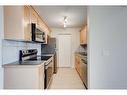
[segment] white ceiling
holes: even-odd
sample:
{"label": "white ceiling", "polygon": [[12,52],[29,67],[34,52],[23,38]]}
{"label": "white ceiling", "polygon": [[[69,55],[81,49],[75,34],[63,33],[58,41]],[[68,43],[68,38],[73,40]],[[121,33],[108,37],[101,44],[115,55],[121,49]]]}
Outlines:
{"label": "white ceiling", "polygon": [[68,19],[67,27],[80,27],[86,24],[87,18],[87,7],[85,6],[33,6],[35,9],[43,19],[48,25],[48,26],[53,27],[59,28],[63,28],[63,21],[65,15],[66,17],[67,15]]}

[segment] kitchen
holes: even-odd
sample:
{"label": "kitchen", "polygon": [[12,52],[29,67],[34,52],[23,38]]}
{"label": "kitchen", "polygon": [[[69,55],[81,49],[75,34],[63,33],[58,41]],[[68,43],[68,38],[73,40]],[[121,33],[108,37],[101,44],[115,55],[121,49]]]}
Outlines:
{"label": "kitchen", "polygon": [[[87,34],[87,7],[83,6],[5,6],[1,8],[3,8],[4,20],[3,19],[4,27],[4,32],[2,36],[2,58],[3,76],[3,88],[6,89],[87,89],[87,42],[86,38]],[[60,82],[63,80],[65,82]]]}
{"label": "kitchen", "polygon": [[[126,89],[127,87],[126,66],[127,61],[126,58],[127,54],[126,50],[127,30],[126,26],[127,24],[127,7],[115,6],[117,7],[111,6],[91,6],[87,7],[87,12],[85,10],[83,5],[79,7],[83,7],[83,11],[79,8],[81,12],[74,6],[72,9],[74,9],[72,13],[70,11],[71,16],[80,18],[79,20],[75,18],[71,21],[76,21],[77,24],[80,19],[85,24],[85,25],[81,24],[85,27],[86,23],[85,23],[83,19],[85,16],[81,16],[87,13],[87,25],[87,29],[79,28],[75,26],[74,28],[71,28],[65,23],[67,18],[69,22],[70,17],[61,16],[62,25],[59,20],[55,20],[60,17],[55,17],[51,14],[55,13],[58,16],[59,11],[54,10],[61,10],[60,6],[52,6],[48,9],[42,8],[40,13],[39,10],[37,7],[33,6],[35,9],[43,19],[43,21],[35,19],[30,20],[25,18],[26,22],[25,24],[20,24],[24,22],[24,6],[11,6],[10,11],[12,8],[12,12],[7,12],[5,17],[5,14],[4,10],[5,6],[0,6],[0,88],[3,89],[5,88],[5,83],[9,82],[9,86],[10,84],[12,88],[12,82],[14,88],[18,88],[18,84],[23,86],[21,81],[26,82],[26,78],[29,81],[34,81],[33,83],[29,82],[31,84],[25,84],[25,87],[19,87],[20,88],[30,88],[36,84],[35,88],[44,88],[44,83],[46,85],[45,79],[46,72],[44,67],[43,69],[44,64],[48,64],[48,62],[40,60],[42,55],[41,56],[41,51],[46,56],[45,51],[48,52],[48,48],[53,47],[57,47],[53,49],[56,53],[57,57],[56,59],[52,57],[49,61],[54,59],[54,64],[57,58],[57,73],[49,76],[53,80],[49,82],[49,89],[84,89],[86,85],[88,89]],[[56,38],[56,44],[46,44],[52,42],[52,40],[46,40],[43,44],[36,41],[32,41],[32,31],[28,33],[24,32],[26,30],[32,29],[30,28],[23,26],[32,21],[35,21],[35,23],[44,21],[46,22],[40,25],[46,28],[41,29],[47,32],[41,34],[44,35],[49,33],[50,37],[46,35],[45,39],[55,38]],[[32,55],[32,57],[39,56],[37,58],[38,66],[32,65],[14,65],[13,67],[11,63],[17,62],[22,63],[19,60],[19,54],[22,53],[28,55]],[[80,36],[81,30],[87,31],[87,43],[89,43],[86,50],[86,45],[80,45]],[[25,75],[25,78],[19,74],[17,77],[10,77],[10,73],[9,69],[13,69],[11,68],[19,69],[15,72],[19,71]],[[85,82],[82,78],[83,71],[79,68],[83,66],[85,69],[87,65],[87,84],[84,85]],[[20,50],[27,50],[31,49],[35,49],[29,51],[33,54],[28,54],[30,52],[28,51],[24,52],[20,52]],[[9,75],[6,74],[9,77],[5,82],[5,73],[3,72],[8,72]],[[77,12],[81,13],[80,16],[73,16],[72,14],[77,13]],[[82,64],[81,64],[85,58],[88,64]],[[24,58],[26,56],[22,56],[23,60],[31,57]],[[67,13],[68,8],[63,8]],[[20,71],[20,67],[24,67],[24,70],[21,70]],[[89,53],[82,53],[82,51],[87,51]],[[28,18],[32,16],[32,15],[27,14]],[[83,58],[82,59],[82,55],[88,56]],[[61,25],[58,27],[52,27],[57,25]],[[35,18],[39,16],[37,15],[32,17]],[[39,26],[37,30],[41,30],[40,27]],[[71,48],[71,52],[68,52],[70,48]],[[48,16],[47,13],[52,13]],[[71,62],[66,60],[65,59],[71,60]],[[31,64],[34,64],[34,62],[31,61]],[[31,76],[36,75],[36,78]],[[51,20],[49,16],[53,17]],[[47,57],[42,58],[46,60]],[[43,84],[39,85],[41,81]],[[28,26],[33,24],[29,23]],[[26,72],[25,70],[30,71],[26,73]],[[11,79],[9,78],[16,78],[17,79]],[[33,14],[37,13],[33,11]],[[49,22],[53,20],[53,23]],[[13,29],[8,29],[7,27],[11,28]],[[64,27],[68,27],[70,28],[62,28]],[[59,47],[63,47],[60,50]],[[23,61],[24,63],[29,61]],[[57,21],[59,24],[56,25]],[[54,73],[53,70],[49,69]],[[5,26],[5,22],[7,23]],[[7,31],[13,32],[11,33]],[[40,39],[43,41],[44,39]],[[30,76],[26,76],[28,74]],[[11,16],[8,15],[11,14]],[[5,32],[6,29],[6,34]],[[67,55],[72,55],[70,56]]]}

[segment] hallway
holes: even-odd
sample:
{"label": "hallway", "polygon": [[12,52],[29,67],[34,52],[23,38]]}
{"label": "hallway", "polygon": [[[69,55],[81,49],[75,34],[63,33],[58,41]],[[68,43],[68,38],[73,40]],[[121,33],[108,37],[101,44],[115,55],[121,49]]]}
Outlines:
{"label": "hallway", "polygon": [[74,68],[59,68],[57,74],[56,73],[53,77],[53,80],[51,84],[50,89],[85,89],[84,85],[81,80],[77,72]]}

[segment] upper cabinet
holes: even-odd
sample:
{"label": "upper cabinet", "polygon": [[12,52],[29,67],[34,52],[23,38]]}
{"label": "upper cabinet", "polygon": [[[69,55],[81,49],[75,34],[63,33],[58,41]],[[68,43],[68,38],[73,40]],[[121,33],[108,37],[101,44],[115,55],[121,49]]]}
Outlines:
{"label": "upper cabinet", "polygon": [[4,9],[4,39],[19,40],[24,40],[25,39],[24,32],[24,7],[18,6],[5,6]]}
{"label": "upper cabinet", "polygon": [[31,19],[30,11],[30,7],[28,6],[24,6],[24,21],[23,19],[24,23],[24,40],[29,41],[31,41],[31,35],[32,37],[31,32],[31,21],[30,17]]}
{"label": "upper cabinet", "polygon": [[49,43],[48,42],[47,39],[48,41],[48,37],[50,34],[51,30],[49,28],[39,15],[34,9],[35,8],[31,7],[31,23],[35,23],[40,30],[44,32],[45,32],[45,37],[46,41],[45,39],[45,44]]}
{"label": "upper cabinet", "polygon": [[45,32],[46,36],[46,44],[47,42],[47,35],[49,35],[51,31],[49,28],[39,15],[34,9],[32,6],[5,6],[4,9],[4,39],[15,40],[28,41],[32,41],[31,36],[32,36],[31,29],[31,23],[35,23],[41,30],[41,31]]}
{"label": "upper cabinet", "polygon": [[35,10],[31,7],[31,22],[37,24],[38,22],[38,16]]}
{"label": "upper cabinet", "polygon": [[81,45],[86,44],[87,44],[87,26],[86,26],[82,28],[80,32],[80,43]]}

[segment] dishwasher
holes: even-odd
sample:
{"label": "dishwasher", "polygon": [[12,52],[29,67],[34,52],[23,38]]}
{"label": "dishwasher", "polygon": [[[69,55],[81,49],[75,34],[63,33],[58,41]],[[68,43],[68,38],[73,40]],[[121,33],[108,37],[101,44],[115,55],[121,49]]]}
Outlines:
{"label": "dishwasher", "polygon": [[[45,65],[45,78],[44,89],[48,89],[51,83],[53,75],[53,57],[52,57],[48,59]],[[50,57],[49,55],[48,57]],[[46,57],[47,57],[47,56],[46,55]]]}

